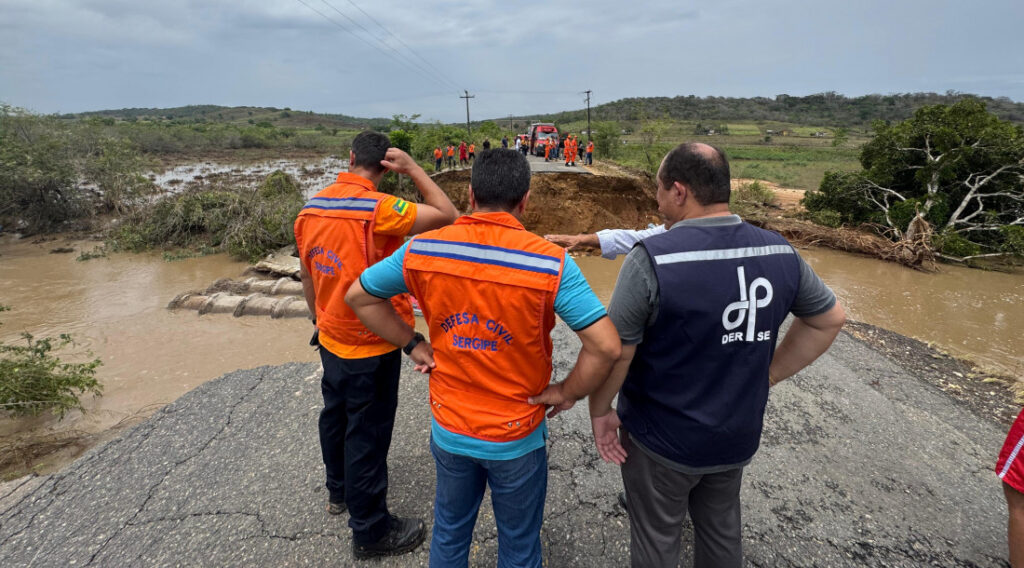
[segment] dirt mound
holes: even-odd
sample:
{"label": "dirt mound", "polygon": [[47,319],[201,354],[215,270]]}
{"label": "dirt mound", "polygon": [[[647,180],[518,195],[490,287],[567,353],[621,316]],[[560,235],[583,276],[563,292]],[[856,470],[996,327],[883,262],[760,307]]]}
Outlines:
{"label": "dirt mound", "polygon": [[[659,222],[654,184],[638,178],[607,175],[596,176],[566,173],[562,174],[534,174],[531,180],[531,196],[523,222],[527,229],[537,234],[558,233],[570,234],[594,232],[606,228],[636,228]],[[470,177],[469,169],[435,175],[433,179],[449,196],[460,211],[469,212],[468,189]]]}

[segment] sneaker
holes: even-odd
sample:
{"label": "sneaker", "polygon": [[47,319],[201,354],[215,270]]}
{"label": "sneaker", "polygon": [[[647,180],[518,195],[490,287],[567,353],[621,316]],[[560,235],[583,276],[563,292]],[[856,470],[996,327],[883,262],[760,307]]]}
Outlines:
{"label": "sneaker", "polygon": [[328,500],[326,507],[326,512],[332,515],[339,515],[343,513],[347,510],[347,506],[345,502],[335,502]]}
{"label": "sneaker", "polygon": [[425,525],[422,520],[411,518],[401,518],[391,515],[391,527],[388,533],[377,542],[369,545],[359,545],[353,541],[353,554],[355,558],[361,560],[378,557],[400,555],[412,551],[422,544],[425,538]]}

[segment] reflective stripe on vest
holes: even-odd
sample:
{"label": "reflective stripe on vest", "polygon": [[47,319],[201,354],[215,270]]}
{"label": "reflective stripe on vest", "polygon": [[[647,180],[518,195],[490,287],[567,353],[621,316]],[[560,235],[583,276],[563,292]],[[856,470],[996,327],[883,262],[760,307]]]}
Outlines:
{"label": "reflective stripe on vest", "polygon": [[379,200],[374,198],[357,198],[351,197],[343,198],[321,197],[314,197],[305,204],[303,209],[337,210],[362,211],[375,211]]}
{"label": "reflective stripe on vest", "polygon": [[565,251],[524,229],[512,216],[501,212],[461,217],[455,224],[414,238],[406,251],[404,270],[408,287],[419,300],[428,324],[436,365],[429,383],[433,416],[442,427],[452,432],[488,441],[509,441],[524,438],[543,422],[545,407],[526,403],[528,397],[539,393],[551,382],[551,330],[554,325],[554,300],[560,280]]}
{"label": "reflective stripe on vest", "polygon": [[[357,183],[341,182],[328,187],[309,200],[300,212],[295,223],[296,240],[301,261],[311,276],[316,292],[316,309],[317,327],[335,341],[348,345],[373,345],[387,342],[363,326],[344,300],[344,295],[363,270],[395,251],[403,242],[402,237],[389,237],[383,249],[377,249],[373,230],[377,206],[389,195],[369,190]],[[392,297],[392,303],[402,319],[411,325],[415,323],[408,295]]]}
{"label": "reflective stripe on vest", "polygon": [[660,292],[657,318],[645,331],[619,395],[618,411],[625,428],[649,450],[665,458],[692,467],[731,465],[749,460],[758,448],[768,394],[768,367],[772,359],[779,328],[789,311],[799,288],[800,270],[797,254],[781,235],[741,223],[712,226],[684,225],[641,241],[652,260]]}

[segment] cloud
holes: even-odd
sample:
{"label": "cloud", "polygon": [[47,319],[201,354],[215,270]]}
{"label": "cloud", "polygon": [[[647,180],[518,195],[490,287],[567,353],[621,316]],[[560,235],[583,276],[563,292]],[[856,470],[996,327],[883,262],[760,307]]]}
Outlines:
{"label": "cloud", "polygon": [[960,89],[1024,100],[1024,86],[1017,72],[1024,36],[1015,29],[1024,18],[1024,4],[1016,0],[992,0],[982,6],[922,0],[820,1],[810,9],[804,0],[725,0],[701,5],[683,0],[556,2],[544,0],[449,2],[438,1],[358,0],[0,0],[0,99],[44,111],[196,104],[264,104],[359,115],[404,113],[455,121],[464,120],[463,88],[478,96],[470,102],[474,118],[550,112],[582,107],[582,90],[593,89],[593,104],[631,96],[673,95],[768,96],[835,90],[850,95],[877,92]]}

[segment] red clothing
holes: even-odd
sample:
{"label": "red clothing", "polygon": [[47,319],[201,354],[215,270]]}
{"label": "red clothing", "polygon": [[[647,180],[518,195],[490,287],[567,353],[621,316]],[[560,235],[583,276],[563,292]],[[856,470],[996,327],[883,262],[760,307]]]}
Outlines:
{"label": "red clothing", "polygon": [[464,160],[467,159],[467,147],[465,143],[461,143],[459,147],[459,156],[460,160]]}
{"label": "red clothing", "polygon": [[1000,479],[1020,492],[1024,492],[1024,455],[1020,455],[1024,449],[1024,410],[1022,410],[1011,427],[998,458],[995,470]]}

